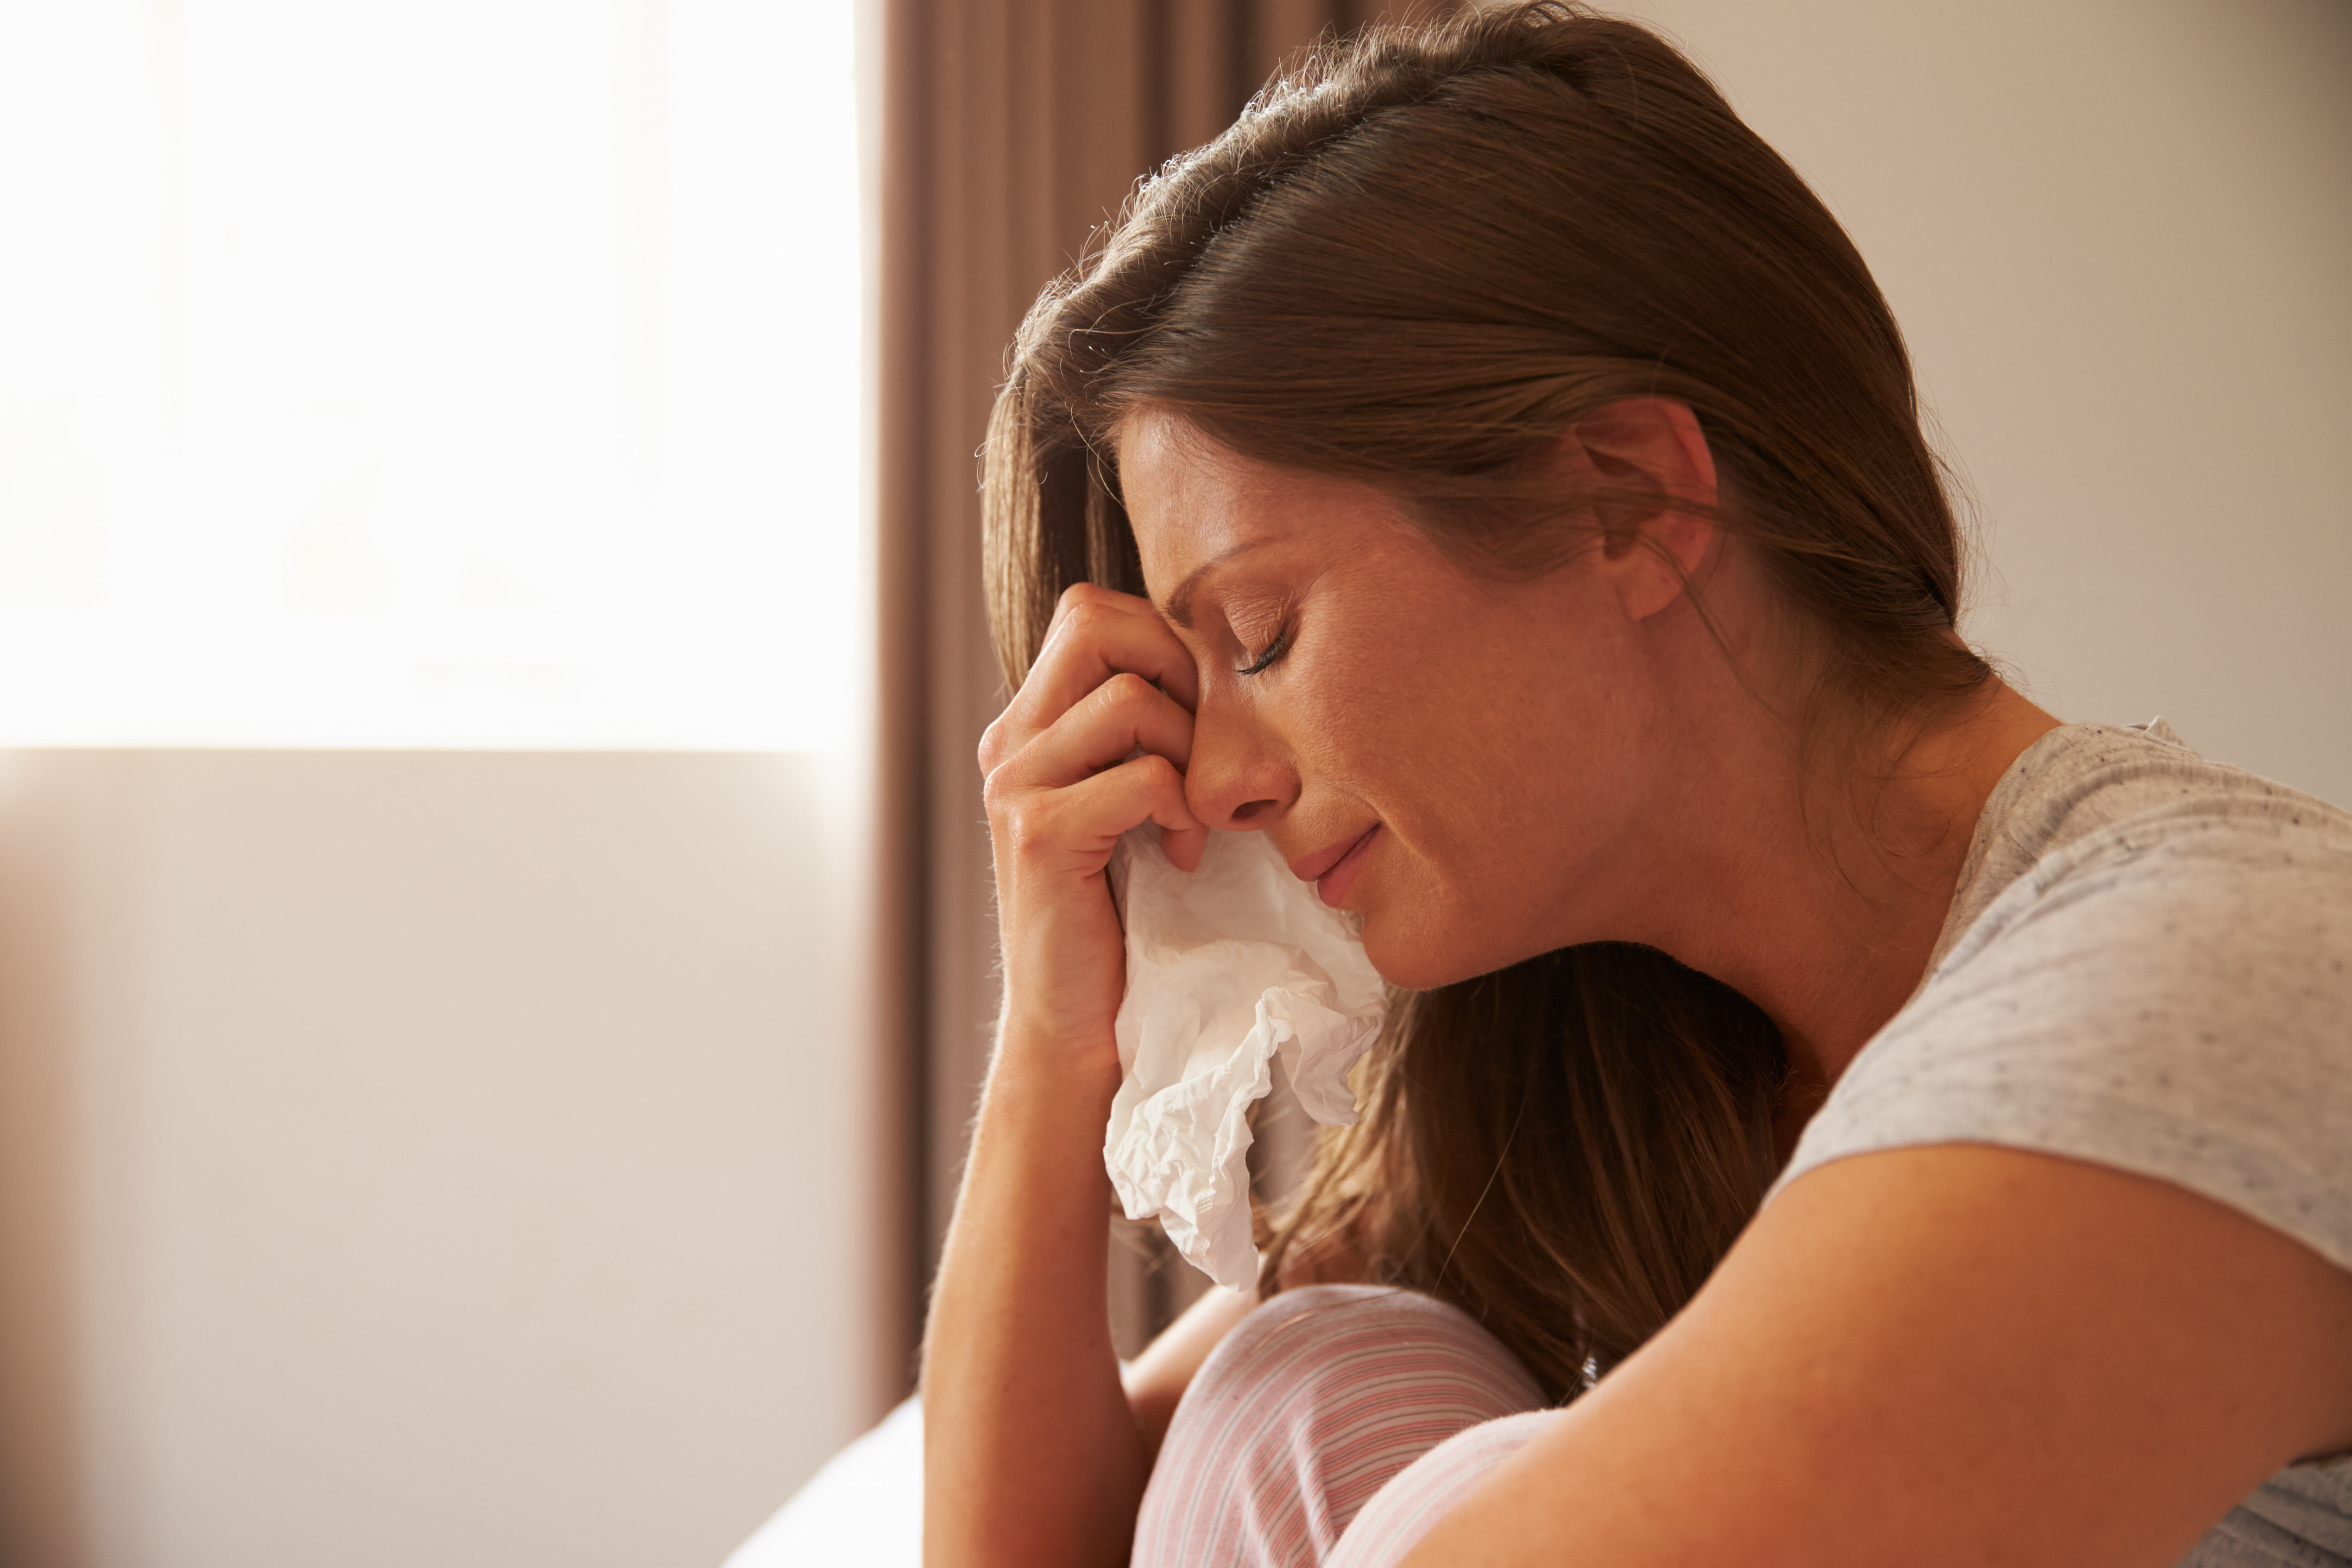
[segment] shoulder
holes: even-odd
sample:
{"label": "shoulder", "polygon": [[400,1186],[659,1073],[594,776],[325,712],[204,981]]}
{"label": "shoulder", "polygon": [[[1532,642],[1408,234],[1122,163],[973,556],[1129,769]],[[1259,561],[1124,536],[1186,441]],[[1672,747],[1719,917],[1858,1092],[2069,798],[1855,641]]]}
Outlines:
{"label": "shoulder", "polygon": [[1782,1183],[1845,1154],[1939,1142],[1985,1142],[2064,1155],[2171,1181],[2255,1215],[2352,1268],[2352,1142],[2341,1131],[2352,1111],[2352,816],[2299,793],[2203,759],[2163,737],[2083,725],[2037,747],[2041,767],[2006,780],[1979,826],[1972,869],[1928,980],[1849,1068],[1803,1140]]}
{"label": "shoulder", "polygon": [[1978,826],[1936,968],[1947,972],[2054,901],[2073,902],[2106,890],[2127,889],[2130,897],[2109,901],[2118,914],[2193,869],[2209,879],[2233,869],[2253,875],[2294,872],[2315,897],[2341,897],[2352,883],[2352,813],[2251,773],[2200,756],[2159,720],[2147,728],[2072,724],[2050,732],[2021,757],[1989,800]]}
{"label": "shoulder", "polygon": [[2159,722],[2146,731],[2080,724],[2052,732],[2021,757],[1988,804],[1928,977],[1885,1035],[1896,1038],[1959,1015],[1979,1030],[2001,1016],[2144,1044],[2213,1019],[2274,1028],[2305,1013],[2314,1024],[2347,1022],[2352,982],[2352,814],[2290,788],[2197,755]]}

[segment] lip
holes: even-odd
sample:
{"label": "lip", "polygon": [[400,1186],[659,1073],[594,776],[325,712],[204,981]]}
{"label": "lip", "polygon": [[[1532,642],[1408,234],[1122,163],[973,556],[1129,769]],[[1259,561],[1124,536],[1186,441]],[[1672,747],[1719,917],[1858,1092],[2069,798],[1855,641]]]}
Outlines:
{"label": "lip", "polygon": [[1291,869],[1301,880],[1317,884],[1318,896],[1328,905],[1337,908],[1349,891],[1381,826],[1378,821],[1352,839],[1340,841],[1291,863]]}

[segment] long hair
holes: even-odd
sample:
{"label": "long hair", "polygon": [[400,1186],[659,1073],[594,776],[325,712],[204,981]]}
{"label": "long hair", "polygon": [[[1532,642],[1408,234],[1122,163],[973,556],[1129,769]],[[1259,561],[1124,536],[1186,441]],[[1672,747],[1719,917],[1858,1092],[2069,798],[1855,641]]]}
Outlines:
{"label": "long hair", "polygon": [[[1467,566],[1509,575],[1543,571],[1573,552],[1580,509],[1612,497],[1560,497],[1538,470],[1561,432],[1612,400],[1662,395],[1694,409],[1725,481],[1718,519],[1748,540],[1789,611],[1814,679],[1791,722],[1874,729],[1925,720],[1980,689],[1990,671],[1954,635],[1964,556],[1894,318],[1850,241],[1819,200],[1675,49],[1639,26],[1543,0],[1324,45],[1262,92],[1232,129],[1143,183],[1098,250],[1044,292],[1021,329],[984,450],[985,566],[996,644],[1009,680],[1026,675],[1061,590],[1080,580],[1141,593],[1139,559],[1119,492],[1112,437],[1129,414],[1162,408],[1247,458],[1376,485]],[[1485,1320],[1558,1396],[1639,1345],[1688,1300],[1752,1212],[1772,1172],[1771,1116],[1786,1069],[1778,1032],[1745,998],[1650,950],[1601,942],[1406,998],[1367,1065],[1362,1122],[1320,1141],[1314,1177],[1273,1236],[1265,1285],[1340,1272],[1427,1289]]]}

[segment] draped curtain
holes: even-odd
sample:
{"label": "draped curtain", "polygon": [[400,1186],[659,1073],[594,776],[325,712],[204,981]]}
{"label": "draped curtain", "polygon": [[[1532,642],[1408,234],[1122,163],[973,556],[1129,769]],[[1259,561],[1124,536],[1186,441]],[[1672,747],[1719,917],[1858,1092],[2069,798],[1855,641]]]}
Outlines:
{"label": "draped curtain", "polygon": [[[900,1203],[905,1343],[913,1350],[926,1287],[953,1198],[996,1005],[990,861],[974,752],[1004,697],[981,599],[976,455],[1010,337],[1040,288],[1077,258],[1090,233],[1113,216],[1139,176],[1222,130],[1286,56],[1327,33],[1443,9],[1445,2],[1385,5],[1379,0],[887,0],[884,6],[878,488],[881,702],[878,778],[881,1044],[898,1072],[886,1176]],[[1181,1287],[1139,1247],[1115,1250],[1113,1289],[1128,1342],[1167,1315]]]}

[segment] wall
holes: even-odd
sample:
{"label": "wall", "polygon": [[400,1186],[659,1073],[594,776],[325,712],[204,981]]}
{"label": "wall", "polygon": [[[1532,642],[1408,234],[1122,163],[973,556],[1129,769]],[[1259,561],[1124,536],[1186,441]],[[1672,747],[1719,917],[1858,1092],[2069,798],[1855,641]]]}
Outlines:
{"label": "wall", "polygon": [[1967,628],[2061,717],[2132,723],[2161,711],[2201,751],[2352,804],[2352,516],[2340,468],[2352,399],[2352,9],[2333,0],[1976,0],[1965,5],[1885,0],[1640,0],[1622,7],[1676,34],[1754,127],[1812,182],[1848,226],[1905,325],[1946,450],[1975,497],[1988,559]]}
{"label": "wall", "polygon": [[859,1010],[863,908],[844,847],[859,839],[840,776],[808,756],[113,752],[13,753],[0,770],[0,1561],[34,1568],[391,1568],[394,1564],[711,1565],[880,1406],[900,1370],[883,1364],[874,1272],[873,1081]]}

